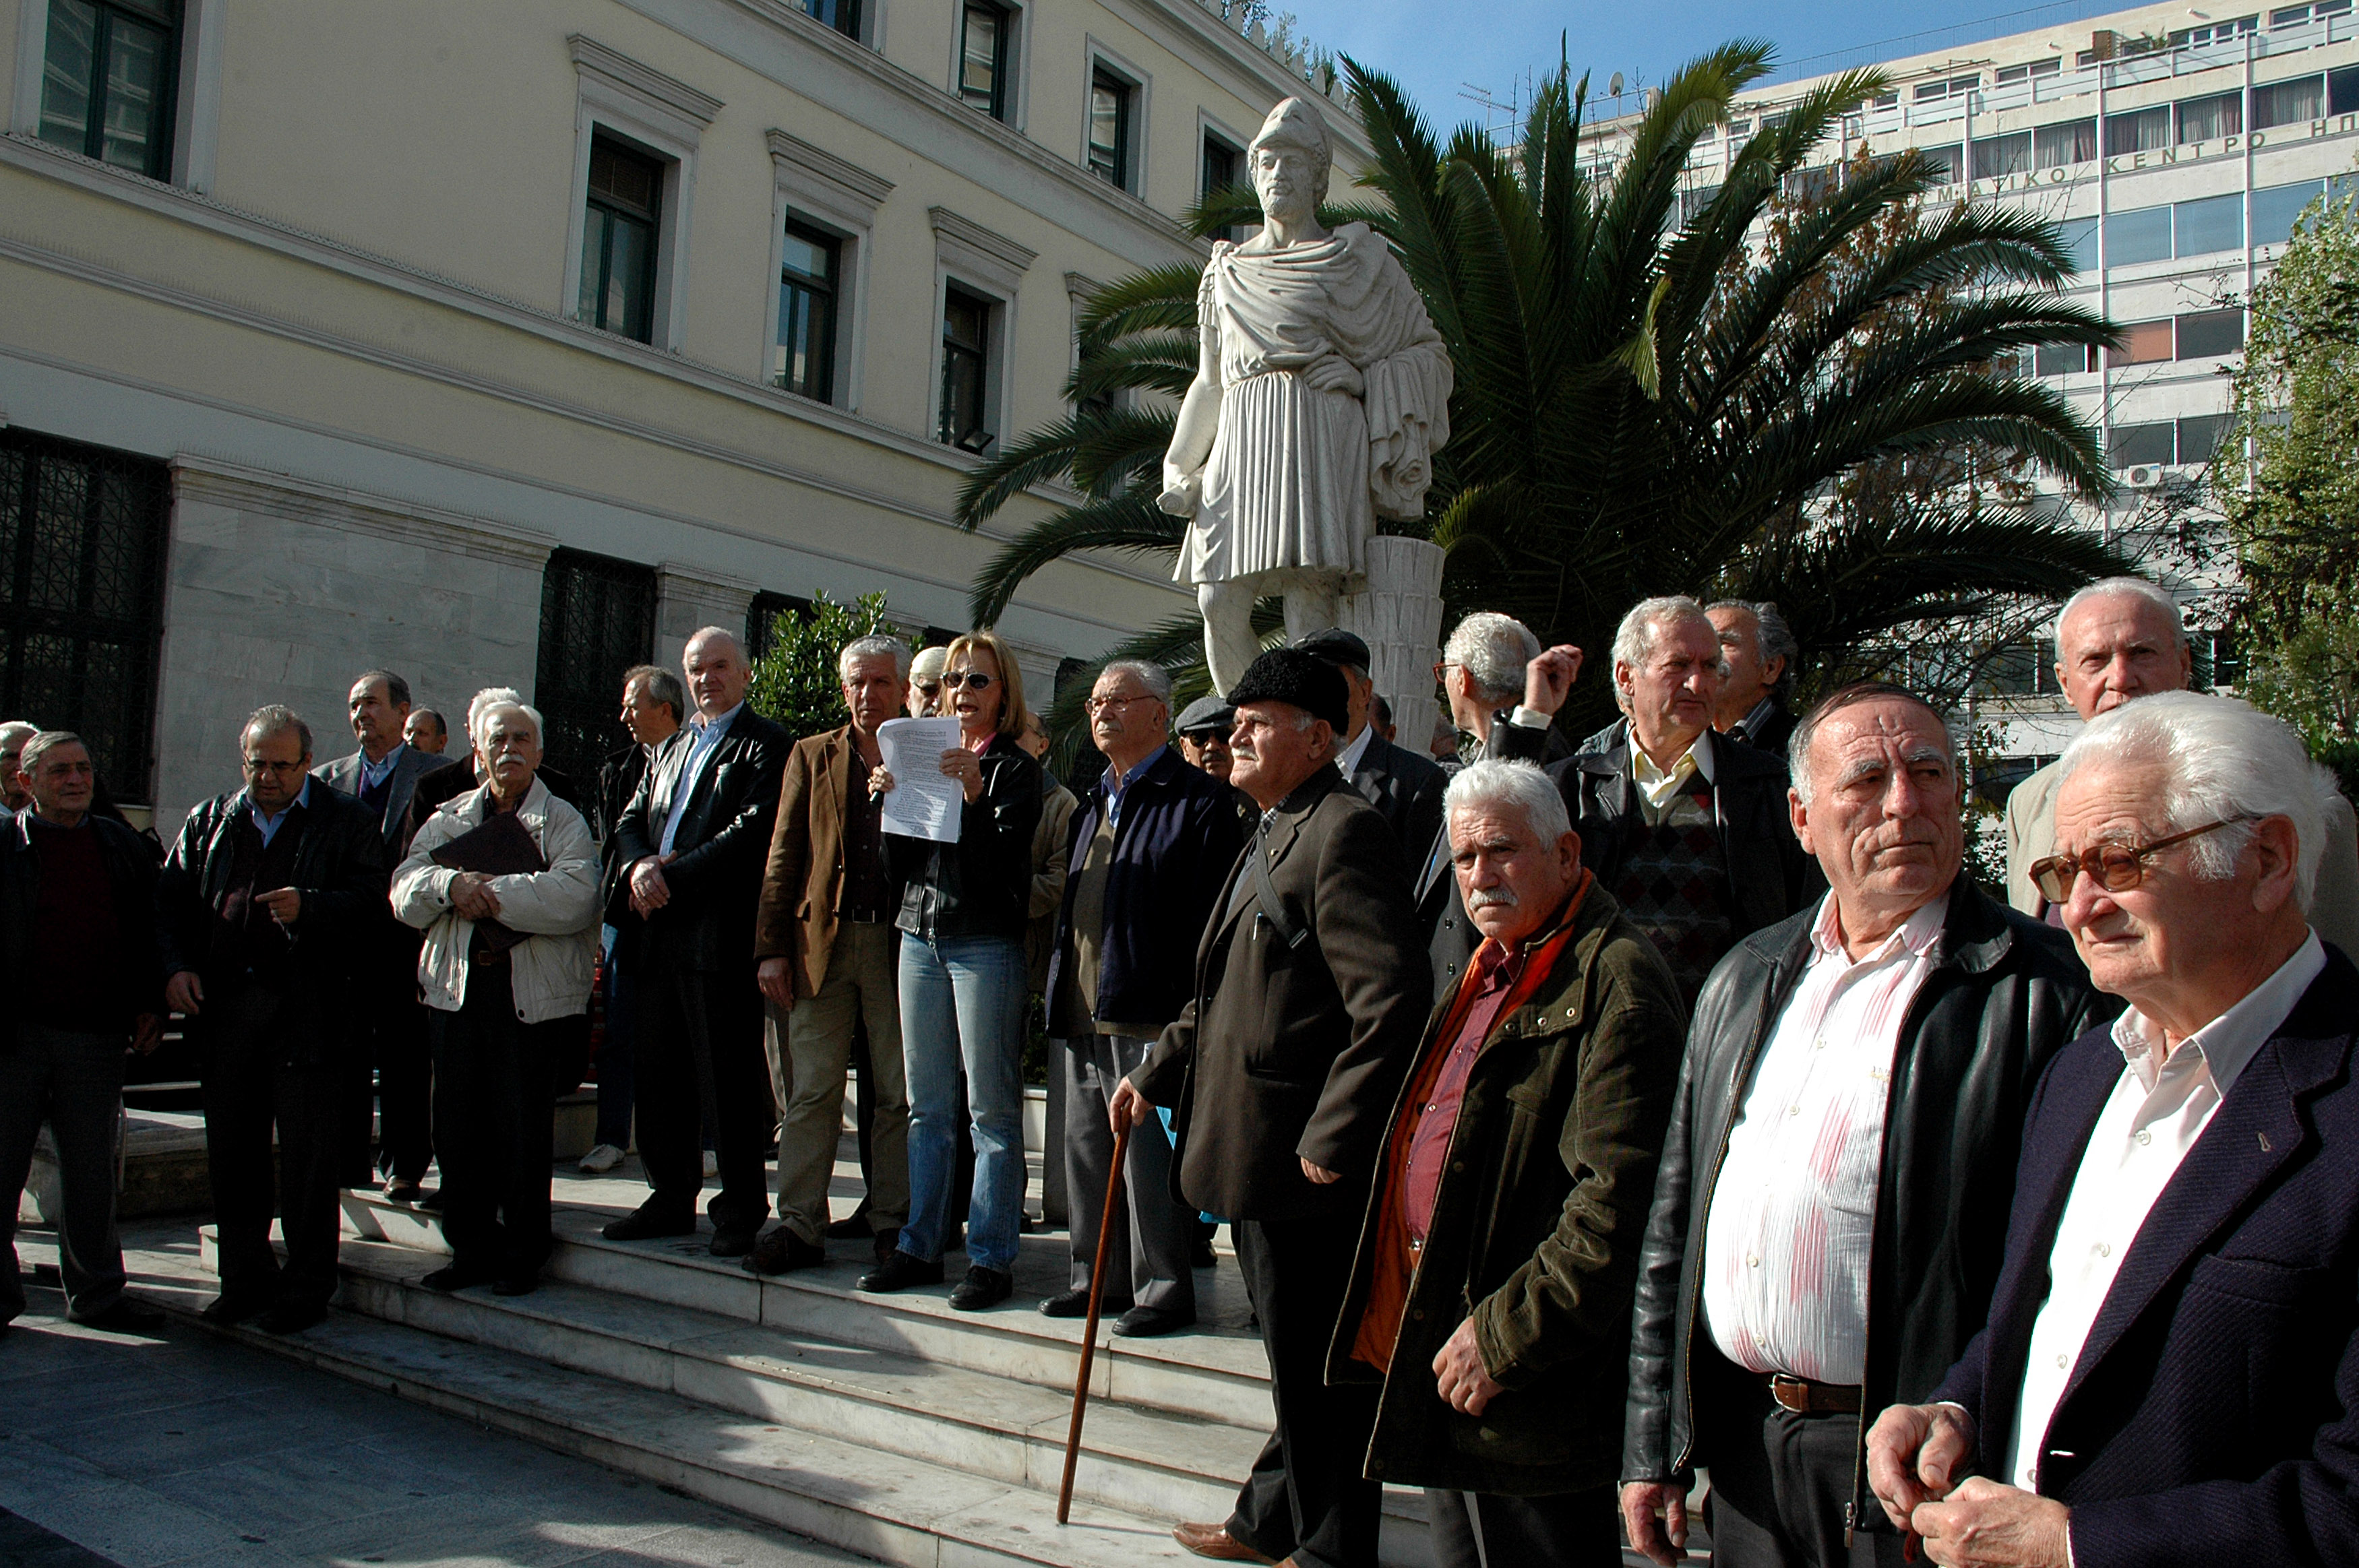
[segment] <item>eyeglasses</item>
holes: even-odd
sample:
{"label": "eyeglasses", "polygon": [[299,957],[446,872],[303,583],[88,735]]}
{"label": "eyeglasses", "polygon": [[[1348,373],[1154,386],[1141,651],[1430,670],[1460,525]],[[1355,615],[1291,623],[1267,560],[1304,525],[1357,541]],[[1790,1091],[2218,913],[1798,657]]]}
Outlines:
{"label": "eyeglasses", "polygon": [[300,773],[304,771],[305,763],[300,760],[290,762],[275,762],[248,756],[245,760],[245,770],[251,773],[267,773],[278,775]]}
{"label": "eyeglasses", "polygon": [[1432,677],[1438,684],[1446,681],[1448,670],[1463,667],[1456,661],[1445,659],[1435,663],[1431,667]]}
{"label": "eyeglasses", "polygon": [[2139,885],[2147,873],[2147,861],[2160,850],[2232,825],[2256,820],[2249,816],[2236,816],[2221,820],[2143,845],[2106,844],[2094,846],[2075,856],[2053,856],[2036,860],[2027,869],[2031,881],[2049,903],[2061,904],[2069,900],[2078,876],[2086,873],[2106,892],[2124,892]]}
{"label": "eyeglasses", "polygon": [[938,681],[917,680],[912,683],[920,693],[929,698],[938,696],[941,689],[941,683]]}
{"label": "eyeglasses", "polygon": [[1151,693],[1116,697],[1092,697],[1085,701],[1084,706],[1087,712],[1093,716],[1111,708],[1123,708],[1140,701],[1157,700]]}
{"label": "eyeglasses", "polygon": [[962,687],[969,690],[980,691],[994,684],[997,677],[984,672],[972,670],[964,672],[952,672],[945,676],[945,685],[953,691]]}

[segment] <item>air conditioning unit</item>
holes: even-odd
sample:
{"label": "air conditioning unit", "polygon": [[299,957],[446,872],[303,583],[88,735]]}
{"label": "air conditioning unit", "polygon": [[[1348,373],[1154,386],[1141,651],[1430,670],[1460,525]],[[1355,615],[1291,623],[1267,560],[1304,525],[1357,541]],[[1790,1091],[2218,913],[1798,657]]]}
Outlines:
{"label": "air conditioning unit", "polygon": [[2120,481],[2125,488],[2135,490],[2149,490],[2160,487],[2164,478],[2163,466],[2158,464],[2137,464],[2120,470]]}

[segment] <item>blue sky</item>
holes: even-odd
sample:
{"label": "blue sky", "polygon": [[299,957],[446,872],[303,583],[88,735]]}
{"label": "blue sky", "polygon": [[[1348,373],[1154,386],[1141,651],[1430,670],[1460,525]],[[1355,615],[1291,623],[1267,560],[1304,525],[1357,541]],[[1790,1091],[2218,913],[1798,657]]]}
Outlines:
{"label": "blue sky", "polygon": [[1631,90],[1659,81],[1693,56],[1731,37],[1765,36],[1777,47],[1781,79],[1841,69],[1883,55],[1908,54],[2088,17],[2124,8],[2122,4],[2049,3],[2027,9],[2007,0],[1918,0],[1903,6],[1887,0],[1756,0],[1741,5],[1702,0],[1495,0],[1466,6],[1396,0],[1270,0],[1273,15],[1296,14],[1298,34],[1337,55],[1346,53],[1400,78],[1429,119],[1446,128],[1483,112],[1459,94],[1469,81],[1508,102],[1533,75],[1555,67],[1561,38],[1577,78],[1586,69],[1597,96],[1618,70]]}

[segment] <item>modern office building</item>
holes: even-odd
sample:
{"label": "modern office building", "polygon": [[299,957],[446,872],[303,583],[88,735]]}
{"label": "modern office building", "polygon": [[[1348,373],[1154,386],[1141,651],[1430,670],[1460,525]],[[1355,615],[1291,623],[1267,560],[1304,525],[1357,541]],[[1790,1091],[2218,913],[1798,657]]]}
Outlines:
{"label": "modern office building", "polygon": [[[1099,281],[1203,254],[1178,220],[1209,183],[1226,183],[1268,107],[1291,93],[1332,103],[1332,76],[1234,0],[0,0],[0,714],[84,731],[117,795],[154,806],[167,834],[190,803],[234,784],[237,724],[258,703],[286,700],[312,720],[321,759],[349,749],[342,695],[354,673],[384,665],[451,717],[484,684],[519,686],[548,713],[553,761],[582,770],[612,743],[618,672],[708,623],[760,628],[793,600],[880,591],[908,627],[964,627],[968,584],[998,543],[951,525],[959,486],[999,444],[1060,414],[1076,310]],[[1149,564],[1082,556],[1037,575],[1002,622],[1035,686],[1186,603]],[[1003,514],[1001,537],[1059,503],[1043,491]],[[1367,156],[1338,104],[1339,178]]]}

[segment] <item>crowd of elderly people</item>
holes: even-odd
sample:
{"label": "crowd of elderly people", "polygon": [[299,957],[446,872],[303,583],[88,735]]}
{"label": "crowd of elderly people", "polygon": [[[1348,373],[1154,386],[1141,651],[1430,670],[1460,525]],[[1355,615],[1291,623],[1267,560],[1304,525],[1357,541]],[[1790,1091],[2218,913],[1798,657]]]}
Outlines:
{"label": "crowd of elderly people", "polygon": [[[125,1049],[151,1050],[169,1010],[200,1044],[223,1288],[208,1316],[292,1333],[320,1319],[335,1283],[336,1191],[368,1175],[350,1132],[374,1080],[387,1193],[439,1202],[452,1260],[429,1285],[530,1292],[550,1247],[550,1084],[605,964],[598,1173],[636,1141],[650,1195],[605,1231],[617,1241],[695,1235],[707,1175],[710,1250],[767,1275],[825,1264],[829,1240],[864,1240],[863,1292],[941,1285],[968,1312],[1007,1301],[1025,1215],[1019,1057],[1038,989],[1065,1102],[1071,1273],[1039,1312],[1082,1316],[1099,1251],[1116,1335],[1169,1335],[1194,1324],[1206,1225],[1226,1222],[1270,1367],[1277,1422],[1225,1519],[1179,1523],[1179,1544],[1210,1558],[1335,1568],[1375,1563],[1383,1485],[1422,1487],[1440,1564],[1677,1563],[1700,1516],[1715,1562],[1754,1565],[2359,1563],[2359,856],[2350,807],[2285,725],[2230,698],[2195,694],[2177,608],[2150,583],[2112,579],[2073,598],[2058,622],[2058,680],[2088,725],[2009,805],[2004,898],[1966,875],[1966,782],[1942,716],[1900,686],[1854,684],[1793,712],[1794,639],[1772,604],[1647,600],[1624,620],[1607,662],[1621,719],[1577,744],[1556,723],[1583,662],[1503,615],[1469,614],[1435,666],[1456,742],[1437,761],[1397,744],[1357,637],[1330,629],[1260,655],[1228,692],[1178,711],[1161,666],[1110,663],[1085,704],[1102,770],[1077,799],[1050,778],[1012,653],[984,632],[921,658],[878,636],[841,650],[844,725],[796,741],[747,708],[745,652],[718,629],[625,679],[625,728],[585,816],[571,784],[542,767],[540,716],[504,688],[469,705],[464,754],[438,765],[400,677],[367,672],[348,705],[359,752],[317,769],[303,719],[266,707],[239,735],[245,785],[192,811],[160,870],[138,836],[92,809],[90,753],[72,735],[1,730],[0,966],[18,1006],[0,1027],[0,1238],[44,1121],[62,1165],[61,1280],[76,1319],[138,1327],[113,1227],[114,1126]],[[954,838],[888,834],[883,725],[903,712],[956,718],[959,743],[930,762],[960,792]],[[855,1076],[864,1202],[839,1220],[828,1187]],[[1114,1235],[1096,1233],[1116,1149],[1127,1149]],[[0,1280],[0,1319],[24,1308],[15,1270]],[[777,1224],[763,1167],[777,1138]]]}

